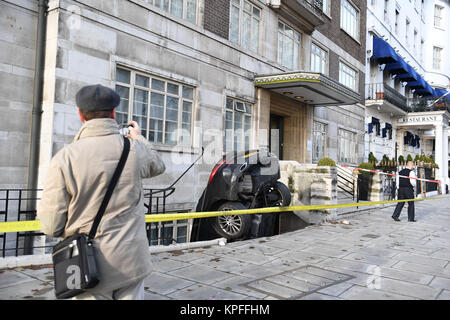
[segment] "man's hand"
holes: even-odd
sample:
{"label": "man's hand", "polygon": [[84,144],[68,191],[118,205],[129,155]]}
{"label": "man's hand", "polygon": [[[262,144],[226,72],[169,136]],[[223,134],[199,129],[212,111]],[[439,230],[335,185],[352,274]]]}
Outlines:
{"label": "man's hand", "polygon": [[129,134],[125,137],[129,138],[134,139],[141,135],[141,131],[139,126],[137,122],[135,121],[131,121],[127,124],[129,124],[128,130],[129,128]]}

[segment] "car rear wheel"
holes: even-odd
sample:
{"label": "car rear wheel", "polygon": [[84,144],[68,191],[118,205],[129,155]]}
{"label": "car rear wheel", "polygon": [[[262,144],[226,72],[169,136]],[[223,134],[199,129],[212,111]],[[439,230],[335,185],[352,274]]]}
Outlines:
{"label": "car rear wheel", "polygon": [[[228,240],[234,240],[243,238],[248,235],[249,231],[251,227],[251,216],[248,214],[244,215],[226,215],[215,217],[212,226],[216,233],[217,233],[222,237],[224,237]],[[218,207],[217,211],[243,210],[247,209],[242,203],[238,202],[226,202]]]}

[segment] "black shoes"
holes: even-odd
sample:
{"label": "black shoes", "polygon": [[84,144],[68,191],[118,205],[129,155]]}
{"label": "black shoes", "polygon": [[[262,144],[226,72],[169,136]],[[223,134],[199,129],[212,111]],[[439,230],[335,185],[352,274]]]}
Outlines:
{"label": "black shoes", "polygon": [[408,220],[408,222],[417,222],[417,220]]}
{"label": "black shoes", "polygon": [[399,218],[392,216],[392,220],[393,219],[396,221],[401,221]]}

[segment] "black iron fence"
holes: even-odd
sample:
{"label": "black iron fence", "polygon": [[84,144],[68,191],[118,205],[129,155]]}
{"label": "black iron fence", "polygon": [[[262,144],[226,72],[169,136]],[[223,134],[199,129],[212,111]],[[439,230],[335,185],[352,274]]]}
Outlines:
{"label": "black iron fence", "polygon": [[404,111],[409,112],[407,101],[407,98],[385,83],[370,83],[366,85],[366,100],[384,100],[389,102]]}
{"label": "black iron fence", "polygon": [[[41,199],[42,189],[0,189],[0,222],[6,222],[32,220],[36,220],[36,204]],[[50,253],[53,246],[58,240],[47,237],[47,241],[43,232],[12,232],[8,233],[0,233],[0,257],[11,256],[17,256],[38,253]],[[167,245],[176,242],[187,242],[188,223],[186,219],[181,221],[172,221],[153,223],[146,223],[146,227],[149,245]],[[146,214],[166,213],[167,198],[174,193],[175,189],[174,187],[162,189],[144,189],[144,202],[147,209]]]}

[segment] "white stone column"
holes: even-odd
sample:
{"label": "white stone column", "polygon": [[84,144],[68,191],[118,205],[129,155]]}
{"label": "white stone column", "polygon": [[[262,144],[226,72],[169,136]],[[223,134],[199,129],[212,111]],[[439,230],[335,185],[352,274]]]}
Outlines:
{"label": "white stone column", "polygon": [[[440,167],[436,171],[436,179],[441,181],[441,191],[445,192],[445,188],[447,179],[445,178],[444,171],[445,170],[444,163],[444,142],[443,138],[444,138],[443,126],[442,124],[438,124],[436,125],[435,126],[435,160],[436,164]],[[447,154],[445,158],[446,160],[447,158]],[[447,144],[447,139],[446,142]]]}
{"label": "white stone column", "polygon": [[[448,128],[450,127],[444,126],[443,129],[443,164],[442,171],[443,181],[445,181],[446,185],[450,185],[450,180],[448,176],[448,153],[449,151],[448,146],[449,148],[448,139],[449,135],[448,134]],[[443,191],[445,192],[445,185]]]}

